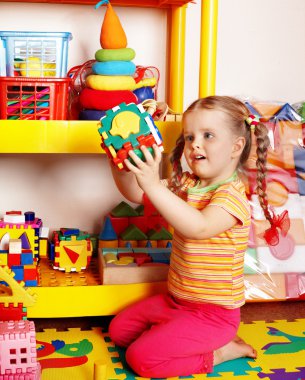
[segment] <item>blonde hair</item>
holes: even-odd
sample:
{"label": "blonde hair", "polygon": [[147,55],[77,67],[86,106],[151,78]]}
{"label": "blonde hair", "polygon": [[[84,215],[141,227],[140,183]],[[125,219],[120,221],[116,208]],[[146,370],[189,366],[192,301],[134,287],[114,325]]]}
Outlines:
{"label": "blonde hair", "polygon": [[[233,134],[237,136],[241,136],[245,138],[245,146],[239,160],[239,166],[241,167],[245,164],[249,157],[252,143],[251,129],[246,120],[250,117],[250,112],[243,102],[235,98],[227,96],[210,96],[205,98],[200,98],[192,103],[183,114],[183,119],[191,112],[203,110],[218,110],[224,112],[227,117],[228,124]],[[272,216],[269,210],[268,204],[268,200],[266,192],[266,175],[267,171],[266,164],[268,147],[270,143],[267,129],[263,123],[257,122],[255,125],[254,132],[256,139],[257,147],[256,151],[257,155],[256,163],[257,171],[257,192],[259,201],[267,220],[272,224]],[[176,192],[179,188],[182,174],[181,157],[182,157],[185,143],[183,133],[177,139],[176,145],[171,154],[170,159],[173,169],[170,185],[171,190]]]}

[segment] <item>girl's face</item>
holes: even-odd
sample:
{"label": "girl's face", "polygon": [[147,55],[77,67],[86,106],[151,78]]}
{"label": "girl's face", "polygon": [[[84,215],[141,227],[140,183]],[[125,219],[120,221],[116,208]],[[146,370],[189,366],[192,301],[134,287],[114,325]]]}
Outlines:
{"label": "girl's face", "polygon": [[229,126],[226,114],[219,110],[194,110],[184,116],[183,125],[185,144],[184,153],[187,163],[190,168],[201,180],[201,186],[206,186],[228,179],[236,169],[239,161],[239,157],[244,147],[244,138],[235,136],[232,132]]}

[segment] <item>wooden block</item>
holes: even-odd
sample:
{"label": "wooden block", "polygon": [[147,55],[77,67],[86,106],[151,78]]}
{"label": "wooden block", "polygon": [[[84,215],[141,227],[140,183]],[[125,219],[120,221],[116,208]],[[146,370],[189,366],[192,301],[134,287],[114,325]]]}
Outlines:
{"label": "wooden block", "polygon": [[133,263],[125,265],[106,264],[103,253],[104,252],[99,248],[98,259],[99,267],[99,271],[101,278],[102,283],[106,285],[115,284],[121,284],[144,283],[164,281],[168,280],[167,279],[168,271],[169,266],[165,264],[161,264],[149,263],[138,266]]}
{"label": "wooden block", "polygon": [[117,248],[118,246],[118,240],[99,240],[99,245],[98,243],[99,248]]}

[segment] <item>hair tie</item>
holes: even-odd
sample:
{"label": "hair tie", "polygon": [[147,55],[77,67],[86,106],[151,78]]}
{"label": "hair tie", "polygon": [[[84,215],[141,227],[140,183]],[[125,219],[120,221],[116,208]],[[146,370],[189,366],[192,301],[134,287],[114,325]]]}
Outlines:
{"label": "hair tie", "polygon": [[290,228],[290,220],[287,209],[286,211],[285,209],[280,215],[276,215],[272,210],[272,216],[270,221],[271,227],[264,232],[263,236],[265,240],[268,245],[273,246],[277,245],[279,242],[279,230],[281,234],[284,238],[287,234]]}
{"label": "hair tie", "polygon": [[259,117],[256,116],[252,114],[250,114],[246,119],[245,121],[249,126],[251,128],[249,129],[254,131],[256,126],[257,126],[259,122],[260,122]]}

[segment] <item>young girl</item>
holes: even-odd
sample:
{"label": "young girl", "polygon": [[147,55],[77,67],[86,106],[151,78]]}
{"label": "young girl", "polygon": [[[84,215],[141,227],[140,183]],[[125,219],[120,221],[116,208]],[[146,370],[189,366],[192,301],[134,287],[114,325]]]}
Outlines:
{"label": "young girl", "polygon": [[[258,194],[267,219],[271,221],[265,191],[266,154],[269,142],[266,128],[248,110],[242,102],[234,98],[222,96],[211,96],[196,101],[185,111],[182,122],[183,131],[172,154],[173,176],[169,181],[161,181],[159,177],[161,154],[158,147],[154,145],[154,155],[150,154],[146,147],[140,147],[145,157],[145,163],[131,150],[130,157],[134,163],[124,160],[129,171],[120,171],[112,167],[113,176],[119,190],[130,202],[141,203],[144,194],[174,229],[173,244],[168,279],[168,293],[151,297],[129,307],[114,317],[109,326],[109,332],[114,344],[127,348],[126,359],[131,368],[142,377],[155,378],[186,376],[197,373],[208,373],[213,371],[213,366],[229,360],[245,356],[256,358],[256,350],[236,336],[240,321],[240,307],[245,303],[243,277],[244,255],[247,247],[250,223],[250,209],[243,184],[237,173],[249,157],[252,131],[256,137],[257,148]],[[183,153],[191,172],[182,172],[180,160]]]}

